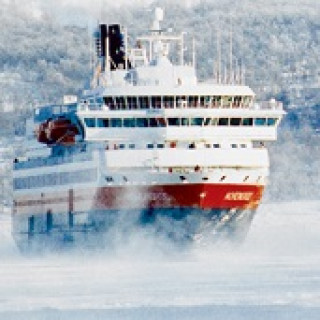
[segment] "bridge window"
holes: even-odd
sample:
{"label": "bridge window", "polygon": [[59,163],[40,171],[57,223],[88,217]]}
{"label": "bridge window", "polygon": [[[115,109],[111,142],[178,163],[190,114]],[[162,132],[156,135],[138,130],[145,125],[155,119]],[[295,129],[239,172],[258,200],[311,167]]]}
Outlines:
{"label": "bridge window", "polygon": [[274,126],[276,124],[277,120],[277,118],[268,118],[267,121],[267,125],[270,126]]}
{"label": "bridge window", "polygon": [[120,118],[111,118],[110,121],[111,127],[122,127],[122,119]]}
{"label": "bridge window", "polygon": [[189,126],[190,121],[189,118],[181,118],[181,125],[184,126]]}
{"label": "bridge window", "polygon": [[219,119],[217,118],[207,118],[205,119],[204,120],[204,125],[206,126],[210,125],[215,126],[218,124]]}
{"label": "bridge window", "polygon": [[172,96],[164,96],[163,99],[163,103],[165,108],[174,108],[174,97]]}
{"label": "bridge window", "polygon": [[176,101],[176,107],[179,108],[184,108],[186,107],[188,102],[187,101],[186,97],[184,96],[177,96]]}
{"label": "bridge window", "polygon": [[207,126],[211,124],[211,118],[205,118],[204,121],[204,125]]}
{"label": "bridge window", "polygon": [[231,118],[230,121],[230,125],[233,126],[239,126],[241,123],[241,118]]}
{"label": "bridge window", "polygon": [[226,96],[222,97],[222,106],[227,108],[231,107],[232,99],[234,99],[230,96]]}
{"label": "bridge window", "polygon": [[201,96],[199,97],[200,101],[200,107],[204,107],[206,108],[210,107],[211,101],[211,97],[209,96]]}
{"label": "bridge window", "polygon": [[148,144],[147,145],[147,149],[153,149],[154,147],[155,146],[151,143],[150,143]]}
{"label": "bridge window", "polygon": [[212,97],[209,96],[205,96],[204,99],[205,107],[207,108],[211,107],[212,101]]}
{"label": "bridge window", "polygon": [[136,121],[136,126],[139,127],[148,127],[148,119],[144,118],[137,118]]}
{"label": "bridge window", "polygon": [[221,96],[213,96],[212,99],[212,106],[215,107],[219,107],[221,104]]}
{"label": "bridge window", "polygon": [[152,97],[151,98],[151,104],[152,108],[160,109],[161,107],[161,96],[154,96]]}
{"label": "bridge window", "polygon": [[258,126],[262,126],[266,125],[266,118],[256,118],[254,122],[255,125]]}
{"label": "bridge window", "polygon": [[240,96],[235,96],[233,100],[233,106],[236,107],[240,107],[242,101],[242,97]]}
{"label": "bridge window", "polygon": [[158,125],[158,124],[155,118],[149,118],[149,126],[152,127],[157,127]]}
{"label": "bridge window", "polygon": [[94,118],[84,118],[85,125],[90,128],[96,127],[95,126],[96,119]]}
{"label": "bridge window", "polygon": [[197,107],[198,105],[198,96],[190,96],[189,99],[189,106],[193,108]]}
{"label": "bridge window", "polygon": [[123,121],[123,127],[130,128],[135,127],[135,119],[133,118],[124,118]]}
{"label": "bridge window", "polygon": [[204,119],[205,118],[191,118],[190,121],[190,125],[193,126],[202,126]]}
{"label": "bridge window", "polygon": [[97,121],[97,127],[101,128],[104,127],[109,127],[109,119],[98,118]]}
{"label": "bridge window", "polygon": [[158,127],[165,127],[167,126],[166,121],[166,119],[164,118],[158,117],[160,118],[156,118],[156,120]]}
{"label": "bridge window", "polygon": [[229,122],[229,119],[227,118],[219,118],[218,125],[221,126],[228,126]]}
{"label": "bridge window", "polygon": [[133,96],[131,97],[127,97],[127,102],[129,110],[130,109],[136,109],[138,108],[137,97]]}
{"label": "bridge window", "polygon": [[142,97],[137,98],[139,99],[139,104],[141,109],[148,109],[149,107],[149,98],[146,96]]}
{"label": "bridge window", "polygon": [[105,105],[111,109],[115,109],[116,108],[114,99],[112,98],[114,97],[105,97],[104,99]]}
{"label": "bridge window", "polygon": [[252,126],[253,124],[253,118],[244,118],[242,122],[243,125],[246,126]]}
{"label": "bridge window", "polygon": [[116,97],[115,100],[116,98],[117,109],[125,109],[126,107],[126,99],[123,97]]}
{"label": "bridge window", "polygon": [[179,126],[180,124],[180,118],[168,118],[168,122],[169,126]]}

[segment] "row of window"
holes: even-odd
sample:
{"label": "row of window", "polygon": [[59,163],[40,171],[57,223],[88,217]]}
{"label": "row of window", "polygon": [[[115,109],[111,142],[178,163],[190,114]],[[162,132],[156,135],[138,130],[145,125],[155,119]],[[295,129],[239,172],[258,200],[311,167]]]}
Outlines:
{"label": "row of window", "polygon": [[15,178],[13,182],[15,190],[20,189],[30,189],[49,186],[65,185],[75,183],[79,183],[92,182],[97,180],[97,169],[91,169],[89,170],[80,170],[72,172],[53,173],[40,175],[36,176],[32,176],[20,178]]}
{"label": "row of window", "polygon": [[253,102],[253,98],[249,96],[138,96],[121,96],[119,97],[107,97],[95,99],[91,98],[91,99],[82,101],[82,105],[93,109],[102,107],[104,105],[112,110],[123,109],[135,109],[180,108],[189,108],[204,107],[208,108],[227,107],[248,107]]}
{"label": "row of window", "polygon": [[[167,147],[170,148],[176,148],[178,143],[174,142],[170,142],[167,146],[163,143],[149,143],[145,145],[146,149],[162,149]],[[137,148],[136,144],[132,143],[127,144],[123,143],[118,143],[120,144],[111,145],[107,145],[106,148],[107,150],[111,149],[115,150],[120,149],[135,149]],[[201,147],[208,148],[221,148],[221,144],[217,143],[206,143],[201,146]],[[232,148],[247,148],[247,144],[243,143],[239,144],[233,143],[229,146]],[[200,146],[198,145],[193,142],[186,146],[190,149],[195,149]]]}
{"label": "row of window", "polygon": [[140,127],[155,127],[178,126],[206,126],[210,125],[215,126],[274,126],[277,122],[277,118],[207,118],[199,117],[193,118],[181,117],[173,117],[165,118],[159,117],[157,118],[84,118],[84,121],[87,127],[92,128],[96,127],[101,128],[109,128],[107,127],[116,128],[123,127],[127,128]]}
{"label": "row of window", "polygon": [[14,158],[14,169],[17,170],[22,169],[26,169],[40,167],[51,166],[63,164],[73,162],[77,162],[82,161],[80,162],[88,161],[92,160],[92,154],[90,153],[86,153],[84,152],[85,150],[83,146],[83,153],[80,153],[75,156],[69,155],[64,155],[63,157],[59,157],[37,158],[31,158],[26,161],[22,161],[20,162],[18,158]]}

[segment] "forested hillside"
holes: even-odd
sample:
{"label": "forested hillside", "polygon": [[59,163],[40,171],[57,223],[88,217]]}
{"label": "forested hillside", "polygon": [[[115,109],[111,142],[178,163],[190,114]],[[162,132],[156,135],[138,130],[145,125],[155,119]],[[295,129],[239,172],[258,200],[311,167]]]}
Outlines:
{"label": "forested hillside", "polygon": [[18,105],[27,105],[38,101],[40,102],[47,101],[52,99],[56,100],[61,94],[69,92],[76,93],[83,85],[84,80],[88,75],[88,62],[89,60],[87,31],[78,27],[67,26],[63,26],[48,17],[44,19],[36,19],[32,16],[26,15],[24,11],[13,10],[14,5],[8,5],[6,10],[0,10],[0,18],[2,23],[0,39],[0,70],[1,98]]}
{"label": "forested hillside", "polygon": [[[186,7],[174,1],[157,1],[146,7],[130,5],[115,8],[103,5],[100,14],[106,22],[119,22],[129,27],[132,32],[137,33],[150,27],[152,16],[151,9],[160,4],[165,10],[164,27],[179,31],[185,30],[196,38],[199,76],[202,80],[212,76],[214,63],[216,58],[216,42],[217,30],[221,32],[224,57],[228,59],[229,36],[231,27],[233,31],[233,47],[234,59],[246,67],[246,81],[256,90],[258,97],[265,98],[275,96],[284,101],[286,105],[311,105],[319,101],[320,73],[319,64],[320,32],[320,4],[310,0],[288,1],[248,1],[213,0],[196,2],[193,6]],[[89,43],[93,18],[88,15],[87,20],[80,18],[76,26],[66,25],[66,19],[60,19],[54,10],[53,2],[51,12],[48,6],[38,9],[43,11],[32,12],[18,1],[3,1],[0,17],[2,24],[0,39],[0,68],[1,98],[13,99],[21,103],[28,103],[59,100],[64,93],[78,93],[91,76],[89,65],[90,58]],[[70,21],[74,21],[75,12],[65,9],[65,15],[70,14]],[[82,18],[86,14],[82,9]]]}

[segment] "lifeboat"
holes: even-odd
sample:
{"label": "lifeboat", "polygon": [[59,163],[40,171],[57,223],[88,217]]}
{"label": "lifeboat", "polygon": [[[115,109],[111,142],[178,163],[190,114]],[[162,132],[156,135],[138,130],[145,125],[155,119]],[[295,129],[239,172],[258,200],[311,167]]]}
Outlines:
{"label": "lifeboat", "polygon": [[35,129],[35,134],[38,141],[38,142],[42,143],[49,144],[50,142],[47,137],[46,132],[46,130],[48,126],[48,121],[45,122],[40,124],[36,130]]}
{"label": "lifeboat", "polygon": [[39,125],[38,129],[36,131],[38,141],[42,143],[51,144],[60,144],[65,146],[74,145],[75,143],[75,137],[79,132],[78,128],[67,118],[62,117],[57,119],[52,119],[43,123]]}

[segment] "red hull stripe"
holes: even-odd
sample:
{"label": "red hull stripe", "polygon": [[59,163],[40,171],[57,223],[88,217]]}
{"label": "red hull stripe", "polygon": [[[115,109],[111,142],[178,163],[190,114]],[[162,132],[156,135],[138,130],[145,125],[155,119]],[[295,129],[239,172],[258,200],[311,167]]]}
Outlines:
{"label": "red hull stripe", "polygon": [[180,207],[187,208],[216,209],[229,209],[233,208],[240,209],[253,209],[257,207],[262,197],[264,186],[258,185],[217,184],[190,184],[186,183],[177,185],[147,186],[103,187],[97,188],[93,190],[81,190],[67,191],[64,197],[60,196],[56,197],[54,192],[45,194],[37,198],[33,196],[32,199],[22,198],[16,199],[15,204],[16,213],[29,211],[38,212],[44,210],[51,210],[56,213],[55,205],[60,206],[65,204],[65,207],[72,211],[93,210],[128,209],[161,208],[176,208]]}
{"label": "red hull stripe", "polygon": [[193,184],[182,184],[178,185],[172,185],[141,187],[137,188],[133,187],[125,189],[121,188],[117,188],[103,187],[98,190],[94,203],[97,209],[119,208],[173,208],[177,207],[210,209],[233,208],[251,208],[256,207],[261,199],[263,191],[263,186],[249,185],[194,184]]}

